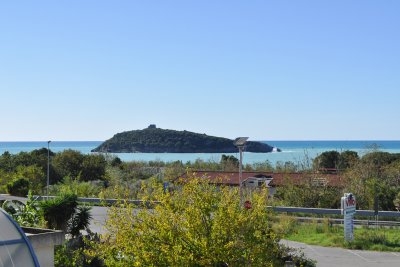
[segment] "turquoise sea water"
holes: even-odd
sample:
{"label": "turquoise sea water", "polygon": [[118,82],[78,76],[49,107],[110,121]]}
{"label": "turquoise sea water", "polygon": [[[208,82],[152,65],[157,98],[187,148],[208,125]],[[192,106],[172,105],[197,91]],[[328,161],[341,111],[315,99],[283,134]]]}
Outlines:
{"label": "turquoise sea water", "polygon": [[[339,152],[350,150],[356,151],[360,156],[375,149],[386,152],[393,153],[400,153],[400,140],[390,141],[382,141],[379,140],[375,141],[262,141],[272,146],[280,148],[283,152],[263,153],[257,153],[243,152],[243,163],[255,163],[268,161],[275,165],[278,162],[282,162],[291,161],[296,163],[305,162],[306,159],[312,159],[325,151],[335,150]],[[212,161],[219,162],[223,153],[116,153],[115,155],[126,161],[130,161],[134,160],[141,161],[150,161],[159,160],[169,162],[178,160],[183,162],[192,161],[199,159],[206,161]],[[51,151],[58,152],[68,149],[76,150],[86,154],[103,142],[100,141],[52,141],[49,146]],[[47,141],[42,142],[0,142],[0,154],[8,151],[13,154],[21,152],[27,152],[45,147],[47,149]],[[232,156],[239,158],[239,153],[224,153]]]}

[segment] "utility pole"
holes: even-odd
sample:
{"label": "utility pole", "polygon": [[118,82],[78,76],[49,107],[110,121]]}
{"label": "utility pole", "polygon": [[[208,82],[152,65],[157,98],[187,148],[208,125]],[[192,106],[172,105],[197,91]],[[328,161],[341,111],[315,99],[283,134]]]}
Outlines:
{"label": "utility pole", "polygon": [[50,178],[49,180],[50,176],[50,153],[49,146],[51,141],[46,142],[48,143],[48,149],[47,153],[48,151],[47,160],[47,181],[46,194],[48,200],[49,194],[49,184]]}

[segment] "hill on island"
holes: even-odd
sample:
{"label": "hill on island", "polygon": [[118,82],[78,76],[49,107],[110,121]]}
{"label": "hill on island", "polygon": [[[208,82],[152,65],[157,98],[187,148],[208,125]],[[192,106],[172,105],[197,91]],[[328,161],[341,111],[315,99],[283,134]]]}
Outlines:
{"label": "hill on island", "polygon": [[[166,129],[156,128],[155,125],[151,125],[147,128],[142,130],[135,130],[118,133],[91,151],[94,152],[124,153],[133,153],[137,152],[144,153],[231,153],[238,152],[238,148],[234,146],[233,140],[226,138],[205,135],[188,131],[179,131]],[[245,146],[244,151],[251,152],[259,152],[263,153],[272,151],[273,147],[262,142],[248,141]]]}

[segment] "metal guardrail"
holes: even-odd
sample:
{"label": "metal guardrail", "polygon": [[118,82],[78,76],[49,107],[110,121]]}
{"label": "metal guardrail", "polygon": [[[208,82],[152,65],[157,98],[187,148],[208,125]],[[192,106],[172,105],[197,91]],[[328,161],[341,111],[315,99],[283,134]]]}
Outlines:
{"label": "metal guardrail", "polygon": [[[297,213],[317,214],[324,215],[341,215],[341,209],[333,209],[313,208],[295,207],[273,206],[268,206],[267,208],[271,209],[276,212]],[[396,211],[378,211],[378,215],[372,210],[356,210],[356,216],[367,216],[371,217],[375,216],[384,217],[400,217],[400,212]],[[117,203],[122,200],[118,199],[111,199],[89,198],[85,198],[79,197],[78,200],[80,202],[97,204],[106,203],[111,205]],[[144,204],[142,200],[128,200],[128,204],[129,203],[137,205],[142,205]],[[54,196],[34,196],[34,198],[38,200],[42,200],[56,197]],[[156,201],[154,202],[147,202],[147,205],[159,203]]]}
{"label": "metal guardrail", "polygon": [[[399,227],[400,225],[400,221],[390,221],[370,220],[353,220],[354,225],[367,226],[378,226],[395,227]],[[296,217],[296,220],[300,222],[305,222],[310,223],[308,222],[327,223],[332,225],[335,224],[342,224],[344,223],[344,219],[332,218],[320,218],[300,217]]]}
{"label": "metal guardrail", "polygon": [[[341,210],[339,209],[328,209],[314,208],[292,207],[285,207],[279,206],[277,207],[269,206],[267,207],[277,212],[298,213],[318,214],[322,214],[341,215]],[[400,217],[400,212],[396,211],[378,211],[378,212],[377,216],[382,217]],[[356,216],[376,216],[375,211],[371,210],[356,210]]]}

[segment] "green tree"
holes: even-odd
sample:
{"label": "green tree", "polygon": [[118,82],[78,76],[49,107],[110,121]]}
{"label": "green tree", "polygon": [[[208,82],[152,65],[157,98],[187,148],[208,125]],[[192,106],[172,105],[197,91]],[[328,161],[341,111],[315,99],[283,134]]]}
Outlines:
{"label": "green tree", "polygon": [[344,189],[345,191],[354,193],[357,198],[357,209],[374,209],[377,203],[380,210],[390,210],[394,209],[393,201],[394,201],[396,193],[399,188],[399,183],[398,174],[400,165],[397,165],[397,155],[384,152],[374,151],[363,156],[353,167],[348,169],[342,174],[344,178],[346,187]]}
{"label": "green tree", "polygon": [[396,209],[396,210],[400,211],[400,192],[399,191],[397,195],[396,196],[396,197],[393,202]]}
{"label": "green tree", "polygon": [[100,243],[91,243],[95,248],[87,252],[93,256],[98,256],[104,260],[107,266],[283,266],[283,259],[287,252],[279,243],[280,233],[275,230],[273,222],[275,218],[267,209],[268,189],[255,190],[250,196],[251,208],[246,210],[241,204],[237,189],[225,187],[218,187],[206,183],[200,179],[193,178],[188,183],[183,185],[172,192],[165,192],[159,183],[153,185],[149,188],[142,188],[146,193],[143,197],[145,201],[158,201],[154,208],[150,210],[143,208],[134,213],[135,206],[124,202],[112,208],[106,223],[107,234],[104,235]]}
{"label": "green tree", "polygon": [[46,185],[46,177],[45,173],[42,168],[36,165],[24,166],[19,165],[21,166],[17,166],[16,170],[13,176],[16,177],[22,177],[28,180],[29,182],[29,188],[32,192],[34,194],[41,194],[43,189]]}
{"label": "green tree", "polygon": [[347,150],[345,151],[340,153],[338,168],[340,170],[344,170],[352,167],[356,165],[359,160],[358,152]]}
{"label": "green tree", "polygon": [[26,197],[29,191],[29,180],[25,179],[27,178],[18,178],[12,181],[7,184],[7,192],[12,195],[17,196]]}
{"label": "green tree", "polygon": [[106,161],[104,156],[100,154],[96,154],[98,155],[85,155],[83,158],[81,166],[82,170],[80,177],[81,181],[103,180],[105,175],[107,162]]}
{"label": "green tree", "polygon": [[0,170],[0,192],[2,193],[6,193],[7,191],[7,184],[12,181],[13,177],[13,173],[7,172],[9,171],[5,171],[1,169]]}
{"label": "green tree", "polygon": [[321,154],[314,159],[314,168],[318,170],[320,169],[324,169],[337,168],[340,161],[340,153],[336,151],[326,151]]}
{"label": "green tree", "polygon": [[52,160],[52,164],[54,167],[57,174],[57,180],[55,181],[58,181],[67,176],[68,176],[74,179],[78,178],[82,170],[82,163],[84,156],[81,152],[75,150],[69,149],[56,154]]}
{"label": "green tree", "polygon": [[376,170],[378,170],[382,167],[398,160],[400,160],[400,155],[399,153],[395,154],[387,152],[378,151],[374,151],[369,153],[368,153],[361,158],[364,164],[369,165]]}
{"label": "green tree", "polygon": [[221,157],[221,159],[220,163],[224,171],[234,171],[238,169],[239,167],[239,160],[235,157],[232,155],[227,155],[223,154]]}
{"label": "green tree", "polygon": [[14,165],[15,165],[13,161],[14,161],[14,157],[10,152],[6,151],[0,156],[0,169],[10,172],[13,171]]}

